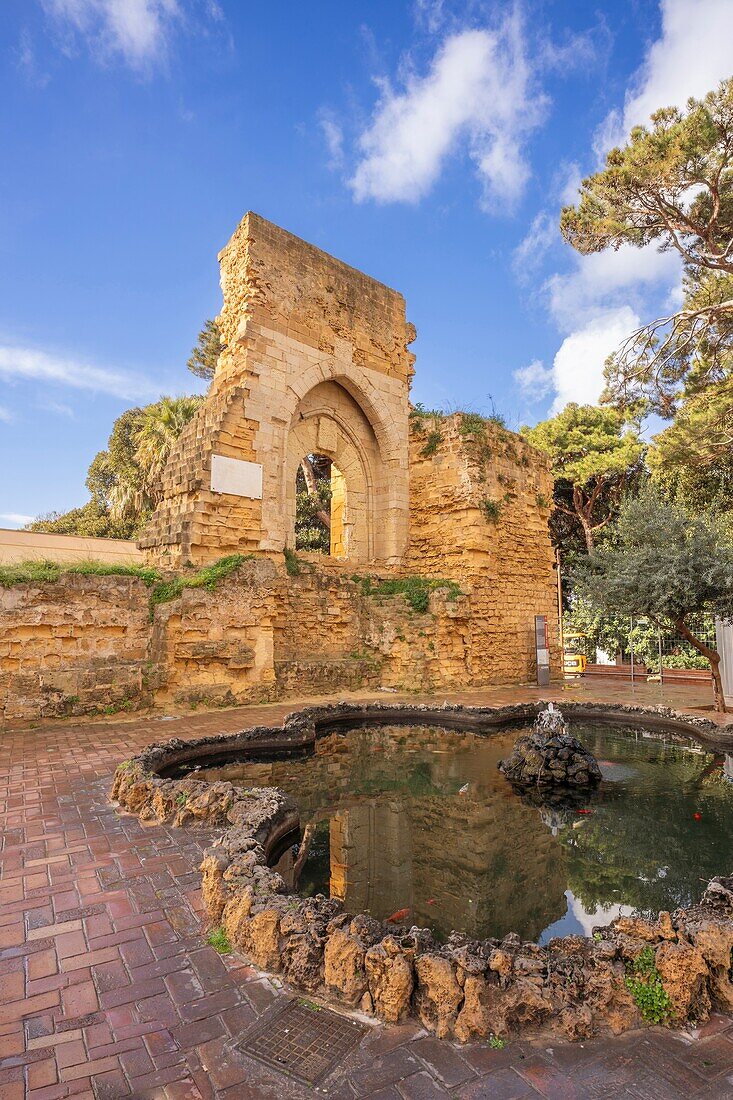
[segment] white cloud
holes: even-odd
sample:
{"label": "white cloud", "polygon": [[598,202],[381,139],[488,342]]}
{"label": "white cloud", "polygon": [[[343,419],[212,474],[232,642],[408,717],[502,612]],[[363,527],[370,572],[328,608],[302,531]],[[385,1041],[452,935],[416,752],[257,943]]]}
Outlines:
{"label": "white cloud", "polygon": [[41,402],[39,407],[45,411],[73,419],[75,418],[75,412],[72,406],[65,403],[52,400],[46,399]]}
{"label": "white cloud", "polygon": [[595,28],[588,31],[567,34],[562,44],[546,39],[542,42],[540,50],[540,59],[548,69],[559,71],[563,75],[574,70],[587,68],[598,61],[602,49],[607,51],[610,44],[610,34],[605,22],[601,19]]}
{"label": "white cloud", "polygon": [[416,0],[415,5],[415,17],[418,24],[422,25],[430,33],[436,33],[444,24],[447,18],[444,9],[444,0]]}
{"label": "white cloud", "polygon": [[596,404],[604,387],[603,369],[606,359],[640,324],[639,318],[630,307],[624,306],[598,315],[584,326],[567,336],[555,356],[552,369],[553,383],[556,395],[550,413],[555,416],[567,403]]}
{"label": "white cloud", "polygon": [[[78,36],[85,41],[96,60],[104,61],[111,56],[118,55],[134,69],[145,70],[165,59],[171,34],[184,15],[178,0],[42,0],[44,9],[60,30],[72,40]],[[210,17],[215,18],[220,9],[216,5],[208,7]]]}
{"label": "white cloud", "polygon": [[86,364],[74,359],[57,356],[32,348],[0,345],[0,376],[10,380],[32,379],[69,386],[73,388],[100,392],[129,400],[156,397],[159,393],[159,387],[134,374]]}
{"label": "white cloud", "polygon": [[332,112],[324,108],[319,111],[318,122],[324,138],[329,155],[328,166],[333,169],[339,169],[343,164],[343,147],[344,137],[342,127]]}
{"label": "white cloud", "polygon": [[533,360],[531,363],[514,371],[513,378],[517,383],[524,398],[532,402],[538,401],[548,396],[554,390],[554,376],[552,368],[545,367],[541,360]]}
{"label": "white cloud", "polygon": [[27,28],[23,28],[20,33],[18,46],[16,52],[16,60],[17,66],[31,85],[42,89],[49,83],[50,75],[39,68],[31,36]]}
{"label": "white cloud", "polygon": [[22,527],[34,521],[35,517],[17,513],[0,513],[0,521],[13,527]]}
{"label": "white cloud", "polygon": [[583,178],[580,166],[577,162],[569,162],[562,165],[559,176],[559,197],[562,205],[565,206],[577,203],[579,196],[579,191]]}
{"label": "white cloud", "polygon": [[670,313],[680,310],[684,304],[685,294],[684,282],[682,279],[669,290],[665,300],[665,307]]}
{"label": "white cloud", "polygon": [[652,113],[661,107],[672,106],[683,107],[690,96],[700,98],[717,86],[720,81],[729,78],[733,71],[733,5],[730,0],[661,0],[660,9],[662,24],[661,35],[650,47],[632,85],[626,93],[623,110],[614,112],[606,119],[597,136],[596,149],[604,154],[612,145],[625,143],[633,125],[646,124]]}
{"label": "white cloud", "polygon": [[512,265],[513,270],[519,282],[523,283],[527,281],[529,276],[537,271],[541,264],[544,257],[553,244],[560,241],[560,237],[557,218],[547,211],[540,211],[533,219],[528,232],[513,252]]}
{"label": "white cloud", "polygon": [[644,291],[668,288],[680,281],[681,261],[675,252],[660,252],[653,244],[640,249],[624,244],[616,251],[610,250],[585,256],[574,255],[574,270],[566,274],[554,274],[546,283],[551,314],[561,331],[568,331],[577,326],[579,320],[587,321],[600,312],[633,301],[634,308],[640,307]]}
{"label": "white cloud", "polygon": [[434,186],[449,155],[465,148],[475,165],[483,188],[482,207],[508,206],[520,196],[530,173],[523,151],[524,140],[543,118],[546,100],[535,87],[533,68],[527,60],[521,24],[517,16],[507,19],[497,31],[466,30],[447,36],[437,51],[426,75],[408,74],[403,91],[395,91],[389,82],[381,81],[381,95],[371,123],[358,140],[361,157],[350,183],[356,201],[416,202]]}
{"label": "white cloud", "polygon": [[13,419],[12,413],[8,408],[4,406],[0,406],[0,422],[10,423]]}

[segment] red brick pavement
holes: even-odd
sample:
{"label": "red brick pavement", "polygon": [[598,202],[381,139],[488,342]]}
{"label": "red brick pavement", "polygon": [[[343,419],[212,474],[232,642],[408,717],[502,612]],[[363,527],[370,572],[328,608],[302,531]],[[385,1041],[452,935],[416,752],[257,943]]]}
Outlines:
{"label": "red brick pavement", "polygon": [[[173,735],[186,738],[281,718],[293,703],[162,721],[157,719],[78,725],[59,723],[3,734],[0,743],[0,818],[2,822],[0,896],[0,1100],[129,1097],[178,1100],[306,1097],[314,1093],[238,1053],[233,1041],[289,991],[232,956],[222,958],[204,941],[197,865],[208,834],[143,825],[133,816],[118,814],[106,798],[115,764],[148,743]],[[733,1020],[717,1016],[694,1038],[654,1029],[581,1045],[515,1042],[498,1052],[481,1043],[463,1048],[434,1040],[415,1026],[374,1026],[354,1053],[320,1089],[331,1098],[369,1097],[402,1100],[452,1096],[466,1099],[635,1097],[639,1100],[733,1098]],[[466,702],[499,702],[539,696],[531,689],[496,689],[463,694]],[[594,694],[624,698],[618,686],[606,692],[593,685]]]}

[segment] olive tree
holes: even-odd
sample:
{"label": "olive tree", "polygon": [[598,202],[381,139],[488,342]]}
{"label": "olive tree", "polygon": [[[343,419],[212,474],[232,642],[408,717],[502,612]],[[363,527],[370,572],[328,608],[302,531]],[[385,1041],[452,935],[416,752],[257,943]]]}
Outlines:
{"label": "olive tree", "polygon": [[665,502],[647,485],[638,496],[623,503],[617,520],[617,544],[596,551],[577,563],[574,576],[575,590],[579,596],[605,612],[637,617],[645,616],[663,629],[673,629],[709,661],[713,677],[715,709],[726,711],[721,677],[719,653],[698,637],[690,625],[691,617],[710,611],[725,619],[733,619],[733,546],[729,530],[716,513],[689,514],[680,504]]}

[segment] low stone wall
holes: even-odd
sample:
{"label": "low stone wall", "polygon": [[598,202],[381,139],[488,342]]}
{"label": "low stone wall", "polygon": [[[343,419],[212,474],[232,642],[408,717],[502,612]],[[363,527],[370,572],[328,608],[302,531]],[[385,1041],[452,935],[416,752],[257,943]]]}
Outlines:
{"label": "low stone wall", "polygon": [[106,709],[135,709],[152,701],[149,656],[151,629],[147,587],[135,577],[65,574],[56,582],[25,584],[0,589],[0,719],[34,719],[45,716],[90,713]]}
{"label": "low stone wall", "polygon": [[473,649],[484,642],[471,628],[474,595],[468,586],[464,595],[451,598],[445,589],[431,592],[428,611],[414,611],[402,596],[367,595],[345,568],[305,562],[298,576],[288,576],[281,559],[251,558],[213,588],[188,587],[175,600],[150,606],[150,590],[139,577],[62,574],[57,582],[31,582],[0,589],[0,721],[131,711],[157,706],[229,705],[382,686],[417,691],[433,691],[491,682],[490,668],[475,663]]}
{"label": "low stone wall", "polygon": [[[289,715],[282,728],[258,727],[232,736],[210,737],[191,742],[176,740],[152,746],[117,769],[111,798],[141,818],[180,825],[203,824],[225,827],[222,837],[206,853],[202,864],[204,905],[212,925],[222,925],[233,947],[244,952],[255,965],[282,975],[298,989],[322,995],[393,1023],[412,1015],[437,1036],[465,1040],[547,1029],[571,1039],[586,1039],[607,1029],[617,1033],[641,1025],[642,1017],[627,980],[631,969],[650,956],[662,985],[670,1025],[704,1021],[712,1010],[733,1012],[733,877],[712,879],[698,907],[660,915],[655,922],[621,917],[591,939],[575,936],[552,939],[546,947],[523,942],[514,934],[478,942],[454,931],[445,944],[437,944],[428,930],[414,926],[405,934],[369,916],[345,913],[341,902],[321,896],[308,900],[289,893],[282,877],[268,866],[268,856],[298,821],[297,805],[277,788],[244,790],[226,782],[208,784],[194,778],[168,779],[164,774],[187,762],[271,746],[303,748],[323,733],[367,719],[384,723],[407,720],[460,729],[487,729],[532,716],[541,706],[493,708],[368,706],[340,704]],[[670,711],[617,706],[605,709],[605,718],[694,733],[703,740],[720,741],[720,729],[705,720],[685,718]],[[598,715],[597,708],[571,704],[564,709],[576,716]]]}

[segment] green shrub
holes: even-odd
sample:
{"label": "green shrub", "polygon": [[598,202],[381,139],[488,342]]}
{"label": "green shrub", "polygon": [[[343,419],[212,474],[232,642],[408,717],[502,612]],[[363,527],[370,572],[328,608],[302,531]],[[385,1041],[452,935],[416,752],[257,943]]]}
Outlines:
{"label": "green shrub", "polygon": [[635,959],[627,965],[627,973],[625,983],[640,1010],[643,1019],[648,1023],[661,1024],[667,1021],[671,1015],[672,1006],[670,998],[662,983],[661,977],[655,965],[655,956],[652,947],[646,946]]}
{"label": "green shrub", "polygon": [[228,576],[246,560],[246,556],[239,554],[235,554],[224,557],[192,574],[180,574],[169,580],[161,581],[153,586],[150,597],[151,615],[156,605],[177,599],[182,593],[185,588],[205,588],[209,591],[213,591],[219,582]]}
{"label": "green shrub", "polygon": [[479,414],[471,412],[462,412],[458,426],[458,430],[461,435],[467,435],[480,436],[485,434],[486,426],[486,420]]}
{"label": "green shrub", "polygon": [[[710,663],[708,659],[701,654],[696,655],[690,654],[674,654],[662,655],[662,665],[663,669],[697,669],[710,670]],[[654,667],[657,672],[659,663],[658,658],[654,663]]]}
{"label": "green shrub", "polygon": [[301,575],[302,570],[302,562],[291,548],[285,547],[283,552],[287,574],[292,577]]}
{"label": "green shrub", "polygon": [[487,522],[496,523],[500,517],[501,511],[501,502],[487,497],[482,499],[479,503],[479,507]]}
{"label": "green shrub", "polygon": [[442,433],[439,429],[435,429],[428,432],[425,443],[420,452],[422,457],[429,457],[435,454],[442,440]]}
{"label": "green shrub", "polygon": [[433,420],[436,428],[440,420],[442,420],[445,414],[442,410],[436,409],[431,410],[427,409],[420,403],[416,403],[409,412],[410,425],[414,433],[420,433],[425,430],[425,425],[428,420]]}
{"label": "green shrub", "polygon": [[452,601],[464,593],[454,581],[438,578],[426,578],[415,576],[400,578],[375,579],[370,576],[360,577],[359,583],[363,595],[390,598],[400,595],[404,596],[412,610],[418,613],[428,612],[430,592],[442,589],[447,591],[447,598]]}

